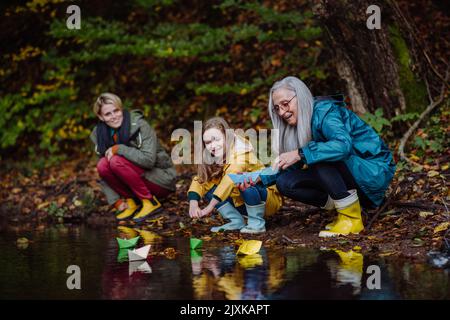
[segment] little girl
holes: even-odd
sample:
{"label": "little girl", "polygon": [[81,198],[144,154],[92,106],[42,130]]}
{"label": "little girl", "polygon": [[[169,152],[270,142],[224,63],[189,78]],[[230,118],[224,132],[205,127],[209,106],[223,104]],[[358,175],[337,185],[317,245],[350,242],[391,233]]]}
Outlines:
{"label": "little girl", "polygon": [[[235,185],[228,174],[232,173],[251,172],[265,167],[257,158],[250,143],[242,137],[230,133],[230,128],[228,124],[223,118],[216,117],[208,120],[205,124],[203,130],[203,143],[205,150],[202,164],[198,165],[197,174],[194,178],[188,191],[189,213],[191,218],[199,218],[210,214],[215,207],[224,219],[230,220],[230,222],[218,227],[213,227],[210,231],[215,232],[223,230],[238,230],[242,233],[261,233],[266,231],[264,216],[273,214],[278,211],[282,204],[282,199],[275,185],[268,187],[258,184],[242,190]],[[202,198],[210,203],[203,209],[200,209],[198,202]],[[248,222],[246,226],[242,214],[248,214]]]}

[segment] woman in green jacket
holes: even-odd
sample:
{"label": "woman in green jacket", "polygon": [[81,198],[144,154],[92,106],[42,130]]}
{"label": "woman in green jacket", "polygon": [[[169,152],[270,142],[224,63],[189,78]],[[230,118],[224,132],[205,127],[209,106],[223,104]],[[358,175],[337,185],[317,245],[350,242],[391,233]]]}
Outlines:
{"label": "woman in green jacket", "polygon": [[132,219],[138,223],[143,221],[151,215],[161,209],[161,205],[157,198],[162,199],[175,190],[176,171],[170,157],[158,141],[155,131],[144,118],[142,112],[138,110],[130,111],[123,109],[121,100],[117,95],[110,93],[103,93],[97,99],[92,109],[100,121],[89,136],[95,145],[95,151],[100,158],[97,164],[97,170],[101,178],[101,186],[109,204],[113,204],[120,213],[116,216],[118,220]]}

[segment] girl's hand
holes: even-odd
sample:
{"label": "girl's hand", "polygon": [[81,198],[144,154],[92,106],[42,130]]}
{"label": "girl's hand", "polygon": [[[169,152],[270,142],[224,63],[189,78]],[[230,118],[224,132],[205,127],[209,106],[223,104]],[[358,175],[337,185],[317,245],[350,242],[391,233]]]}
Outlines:
{"label": "girl's hand", "polygon": [[192,200],[190,201],[189,210],[189,214],[191,218],[200,218],[201,209],[199,208],[198,201],[196,200]]}
{"label": "girl's hand", "polygon": [[108,161],[110,161],[113,155],[112,148],[110,147],[105,153],[105,157],[106,157]]}
{"label": "girl's hand", "polygon": [[237,187],[242,191],[244,191],[248,188],[255,185],[256,184],[261,180],[259,176],[256,180],[257,181],[253,181],[250,177],[248,182],[245,178],[244,181],[244,183],[238,184],[237,183]]}
{"label": "girl's hand", "polygon": [[128,205],[127,202],[123,201],[125,202],[123,202],[119,205],[117,209],[119,210],[117,211],[123,211],[127,209],[128,209]]}
{"label": "girl's hand", "polygon": [[201,211],[199,216],[202,217],[206,216],[210,214],[211,214],[214,209],[214,206],[210,206],[212,205],[210,204],[203,209]]}
{"label": "girl's hand", "polygon": [[295,163],[301,160],[301,158],[298,152],[298,150],[292,150],[294,151],[286,152],[281,154],[275,159],[274,164],[272,167],[274,170],[279,169],[283,169],[283,170],[289,167]]}

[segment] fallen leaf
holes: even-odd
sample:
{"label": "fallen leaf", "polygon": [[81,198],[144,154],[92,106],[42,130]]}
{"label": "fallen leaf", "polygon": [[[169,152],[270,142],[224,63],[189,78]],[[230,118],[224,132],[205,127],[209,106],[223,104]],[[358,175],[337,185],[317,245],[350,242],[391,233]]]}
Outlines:
{"label": "fallen leaf", "polygon": [[401,216],[400,218],[396,220],[394,224],[398,226],[402,226],[400,225],[402,224],[404,220]]}
{"label": "fallen leaf", "polygon": [[177,253],[175,249],[171,247],[167,248],[166,248],[163,253],[164,253],[164,256],[169,259],[175,259]]}
{"label": "fallen leaf", "polygon": [[427,218],[425,217],[430,216],[434,214],[433,212],[421,211],[420,213],[419,211],[419,216],[423,218]]}
{"label": "fallen leaf", "polygon": [[45,202],[44,202],[38,205],[37,208],[39,210],[40,210],[45,208],[51,203],[47,201]]}
{"label": "fallen leaf", "polygon": [[450,226],[450,222],[444,222],[439,225],[434,229],[433,233],[436,233],[447,230]]}
{"label": "fallen leaf", "polygon": [[395,209],[391,209],[391,210],[381,213],[380,216],[382,216],[391,215],[396,213],[396,210]]}
{"label": "fallen leaf", "polygon": [[60,196],[57,201],[58,204],[61,205],[62,205],[66,202],[67,198],[66,196]]}
{"label": "fallen leaf", "polygon": [[427,175],[429,176],[427,177],[434,177],[440,174],[439,173],[439,172],[434,170],[430,170],[432,171],[429,171]]}
{"label": "fallen leaf", "polygon": [[24,244],[29,243],[29,240],[27,238],[23,237],[17,239],[17,244]]}
{"label": "fallen leaf", "polygon": [[388,251],[386,252],[380,253],[379,256],[384,257],[393,255],[397,253],[396,251]]}
{"label": "fallen leaf", "polygon": [[424,241],[423,240],[419,238],[415,238],[413,241],[413,244],[410,246],[415,247],[419,247],[424,245]]}

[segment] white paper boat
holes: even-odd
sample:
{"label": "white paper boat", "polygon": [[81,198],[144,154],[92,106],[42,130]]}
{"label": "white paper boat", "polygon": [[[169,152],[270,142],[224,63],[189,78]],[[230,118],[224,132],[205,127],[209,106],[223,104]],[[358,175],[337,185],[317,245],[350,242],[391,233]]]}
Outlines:
{"label": "white paper boat", "polygon": [[136,272],[148,273],[152,273],[152,270],[150,266],[147,261],[131,261],[133,262],[129,262],[129,276]]}
{"label": "white paper boat", "polygon": [[134,261],[145,260],[147,257],[150,249],[150,245],[146,245],[146,246],[136,249],[132,250],[128,250],[128,257],[129,261]]}

